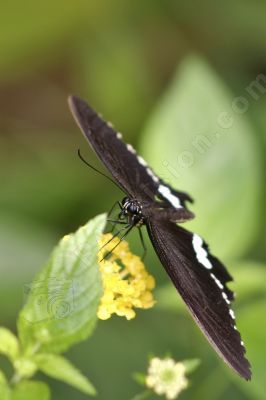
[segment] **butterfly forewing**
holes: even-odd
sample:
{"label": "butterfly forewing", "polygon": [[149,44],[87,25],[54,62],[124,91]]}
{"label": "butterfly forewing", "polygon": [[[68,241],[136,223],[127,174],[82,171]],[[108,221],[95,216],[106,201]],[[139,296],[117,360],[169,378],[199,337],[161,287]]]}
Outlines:
{"label": "butterfly forewing", "polygon": [[[86,102],[74,96],[69,98],[70,108],[80,128],[92,147],[109,171],[117,181],[123,191],[131,197],[143,202],[153,202],[155,197],[159,197],[171,207],[173,202],[177,206],[186,210],[185,201],[192,201],[191,197],[187,194],[173,189],[157,177],[147,165],[143,158],[137,155],[135,151],[131,145],[126,145],[121,139],[121,134],[116,132],[109,123],[106,123],[93,109],[88,106]],[[191,219],[194,215],[187,210],[186,219]]]}
{"label": "butterfly forewing", "polygon": [[[169,221],[155,219],[147,222],[147,229],[155,250],[159,258],[176,288],[187,305],[194,319],[215,349],[226,362],[242,376],[246,379],[250,379],[251,375],[249,362],[244,357],[245,349],[239,333],[235,325],[234,314],[230,307],[230,299],[233,299],[233,294],[226,284],[231,278],[224,266],[220,263],[218,259],[209,254],[204,253],[204,249],[207,252],[207,247],[204,241],[201,245],[201,249],[195,245],[193,247],[193,234]],[[210,264],[205,261],[209,260]]]}

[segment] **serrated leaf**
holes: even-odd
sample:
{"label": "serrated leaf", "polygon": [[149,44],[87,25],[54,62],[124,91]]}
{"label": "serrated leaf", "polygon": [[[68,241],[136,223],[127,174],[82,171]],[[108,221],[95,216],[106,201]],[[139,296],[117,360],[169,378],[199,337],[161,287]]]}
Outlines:
{"label": "serrated leaf", "polygon": [[165,96],[152,116],[144,132],[142,146],[144,155],[158,174],[174,187],[190,193],[195,200],[195,204],[192,208],[196,215],[194,220],[186,224],[187,227],[197,232],[207,239],[211,246],[212,251],[220,256],[231,258],[239,256],[246,252],[251,245],[257,231],[259,207],[258,201],[261,180],[259,159],[254,140],[254,133],[243,112],[233,111],[237,108],[232,106],[234,98],[214,71],[201,59],[197,57],[189,57],[178,67],[178,72]]}
{"label": "serrated leaf", "polygon": [[0,390],[1,400],[11,400],[10,396],[11,394],[10,389],[5,376],[1,370],[0,371]]}
{"label": "serrated leaf", "polygon": [[0,327],[0,353],[1,353],[5,355],[12,361],[18,357],[19,355],[19,345],[17,337],[10,331],[4,327]]}
{"label": "serrated leaf", "polygon": [[34,282],[25,286],[25,290],[28,291],[28,300],[19,317],[18,328],[19,336],[24,347],[31,353],[39,345],[38,350],[50,352],[63,352],[73,344],[85,339],[92,333],[97,318],[96,314],[102,293],[102,285],[97,258],[99,238],[105,225],[105,215],[99,215],[75,233],[63,238],[55,249],[50,259]]}
{"label": "serrated leaf", "polygon": [[87,378],[66,359],[64,357],[52,354],[39,354],[34,357],[34,360],[38,366],[39,369],[47,375],[51,377],[62,381],[69,384],[83,392],[89,395],[96,395],[96,390]]}
{"label": "serrated leaf", "polygon": [[50,400],[50,391],[49,387],[46,383],[38,381],[21,381],[21,382],[17,384],[13,390],[11,397],[11,400]]}

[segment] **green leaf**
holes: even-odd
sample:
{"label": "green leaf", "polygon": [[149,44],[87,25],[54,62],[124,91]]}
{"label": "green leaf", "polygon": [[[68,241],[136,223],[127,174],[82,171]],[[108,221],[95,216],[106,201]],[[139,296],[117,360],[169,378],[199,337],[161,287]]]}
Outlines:
{"label": "green leaf", "polygon": [[[247,120],[245,113],[240,114],[241,110],[240,104],[230,93],[213,70],[200,58],[191,55],[182,63],[168,91],[151,118],[144,133],[142,145],[144,155],[159,175],[174,187],[189,192],[196,201],[192,208],[197,217],[186,225],[203,236],[208,238],[212,251],[220,256],[235,257],[242,255],[252,243],[257,232],[259,207],[258,201],[261,183],[260,166],[258,154],[254,140],[255,135]],[[248,220],[248,230],[246,225]]]}
{"label": "green leaf", "polygon": [[68,360],[61,356],[50,354],[39,354],[34,357],[34,360],[38,366],[40,370],[49,376],[62,381],[69,384],[83,392],[90,395],[96,395],[96,390],[87,378],[68,361]]}
{"label": "green leaf", "polygon": [[37,371],[37,367],[35,363],[32,359],[21,357],[23,358],[16,359],[14,362],[14,368],[16,371],[16,373],[19,377],[24,378],[29,378],[33,376],[36,372]]}
{"label": "green leaf", "polygon": [[18,357],[19,355],[19,345],[17,337],[10,331],[4,327],[0,327],[0,353],[1,353],[5,355],[12,361]]}
{"label": "green leaf", "polygon": [[144,373],[136,372],[135,374],[134,372],[132,376],[135,381],[136,382],[141,385],[144,386],[146,385],[146,375]]}
{"label": "green leaf", "polygon": [[0,371],[0,390],[1,400],[11,400],[10,395],[10,389],[5,376],[1,370]]}
{"label": "green leaf", "polygon": [[238,326],[243,338],[247,352],[247,356],[251,363],[252,369],[252,379],[248,384],[234,375],[233,372],[230,376],[239,386],[245,394],[250,394],[250,398],[253,400],[260,400],[265,398],[265,371],[266,349],[266,334],[265,336],[266,328],[266,299],[254,302],[240,310],[238,312],[239,321]]}
{"label": "green leaf", "polygon": [[26,287],[28,291],[28,300],[19,317],[18,327],[19,335],[24,348],[28,351],[27,355],[34,353],[39,350],[50,352],[63,352],[73,344],[86,339],[92,332],[95,325],[98,306],[102,293],[102,285],[97,258],[99,238],[105,225],[105,215],[99,215],[75,233],[63,238],[55,249],[48,263],[38,276],[35,281]]}
{"label": "green leaf", "polygon": [[194,372],[195,369],[197,369],[201,362],[199,359],[190,359],[186,360],[183,360],[182,363],[185,366],[186,374],[190,374],[190,373]]}
{"label": "green leaf", "polygon": [[50,390],[48,385],[42,382],[38,381],[21,381],[21,382],[17,384],[13,390],[12,397],[11,395],[11,400],[49,400],[50,398]]}

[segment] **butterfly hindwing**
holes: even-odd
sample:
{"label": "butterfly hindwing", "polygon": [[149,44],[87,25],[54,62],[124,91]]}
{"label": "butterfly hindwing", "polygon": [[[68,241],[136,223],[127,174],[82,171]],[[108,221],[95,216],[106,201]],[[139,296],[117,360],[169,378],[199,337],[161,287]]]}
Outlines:
{"label": "butterfly hindwing", "polygon": [[187,210],[185,219],[191,219],[194,215],[185,208],[185,201],[192,201],[191,197],[187,194],[173,189],[156,176],[148,166],[143,158],[137,155],[134,149],[131,145],[124,143],[121,139],[121,134],[116,132],[110,124],[105,122],[85,101],[72,95],[69,100],[71,110],[81,130],[98,156],[118,183],[123,191],[131,197],[143,202],[153,202],[156,196],[160,198],[170,207],[181,208]]}
{"label": "butterfly hindwing", "polygon": [[218,259],[209,254],[207,245],[203,242],[201,238],[169,221],[154,218],[154,220],[149,220],[147,224],[147,229],[155,250],[160,260],[179,293],[188,307],[194,319],[201,329],[211,344],[224,360],[228,364],[246,379],[250,379],[251,375],[249,363],[244,356],[245,350],[240,335],[235,326],[234,314],[230,307],[230,301],[233,297],[233,293],[226,285],[232,278]]}

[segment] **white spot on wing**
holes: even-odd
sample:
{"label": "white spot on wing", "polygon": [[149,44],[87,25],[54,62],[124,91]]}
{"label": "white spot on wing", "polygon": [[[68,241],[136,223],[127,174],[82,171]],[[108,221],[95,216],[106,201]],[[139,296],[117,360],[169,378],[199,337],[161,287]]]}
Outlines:
{"label": "white spot on wing", "polygon": [[118,132],[117,133],[116,135],[119,140],[121,140],[123,138],[122,133]]}
{"label": "white spot on wing", "polygon": [[169,188],[163,185],[160,185],[158,189],[159,193],[166,199],[176,208],[182,208],[182,206],[180,202],[179,198],[172,194]]}
{"label": "white spot on wing", "polygon": [[155,175],[153,175],[152,178],[154,181],[154,182],[158,183],[159,182],[159,178]]}
{"label": "white spot on wing", "polygon": [[211,276],[214,280],[217,285],[220,289],[223,289],[224,287],[220,280],[216,278],[214,274],[211,274]]}
{"label": "white spot on wing", "polygon": [[128,150],[132,153],[135,154],[136,152],[134,148],[133,149],[132,145],[128,144],[126,145]]}
{"label": "white spot on wing", "polygon": [[146,167],[147,165],[146,161],[140,156],[137,157],[140,164]]}
{"label": "white spot on wing", "polygon": [[[220,280],[217,279],[214,274],[210,274],[218,286],[219,288],[223,289],[224,287],[220,281]],[[223,290],[222,292],[222,296],[228,305],[230,302],[227,295]],[[229,313],[233,320],[234,319],[235,321],[235,315],[233,310],[231,309],[229,309]],[[236,325],[233,326],[234,330],[238,330],[237,329]],[[241,340],[241,345],[244,346],[243,340],[242,342]]]}
{"label": "white spot on wing", "polygon": [[[207,259],[208,254],[206,250],[202,247],[203,243],[203,241],[201,237],[199,235],[195,234],[194,233],[192,242],[194,250],[195,250],[196,256],[198,260],[204,267],[208,269],[212,269],[212,265],[208,258]],[[216,280],[216,278],[212,273],[211,276]]]}
{"label": "white spot on wing", "polygon": [[112,123],[109,121],[107,123],[108,127],[113,128],[114,127]]}
{"label": "white spot on wing", "polygon": [[222,292],[222,295],[227,304],[230,304],[230,302],[226,293],[224,292]]}
{"label": "white spot on wing", "polygon": [[154,182],[158,182],[159,180],[150,168],[147,168],[146,170],[149,176],[151,176],[151,178],[152,178]]}
{"label": "white spot on wing", "polygon": [[[137,156],[138,161],[142,166],[146,167],[146,170],[148,174],[153,180],[155,183],[159,182],[159,178],[155,175],[151,169],[147,167],[147,163],[146,162],[141,156]],[[128,150],[129,151],[133,154],[136,154],[136,151],[131,144],[127,144],[126,146]],[[121,133],[117,133],[117,138],[122,139],[122,135]]]}
{"label": "white spot on wing", "polygon": [[[193,241],[192,241],[194,249],[195,250],[198,261],[208,269],[209,269],[213,268],[210,262],[207,257],[208,255],[207,251],[202,247],[203,243],[203,241],[201,237],[195,234],[193,236]],[[223,291],[224,287],[220,280],[212,273],[210,275],[217,285],[222,291],[222,296],[226,303],[230,304],[227,294]],[[229,313],[232,318],[235,319],[235,315],[232,309],[229,309]],[[236,326],[234,324],[234,329],[237,330]]]}

